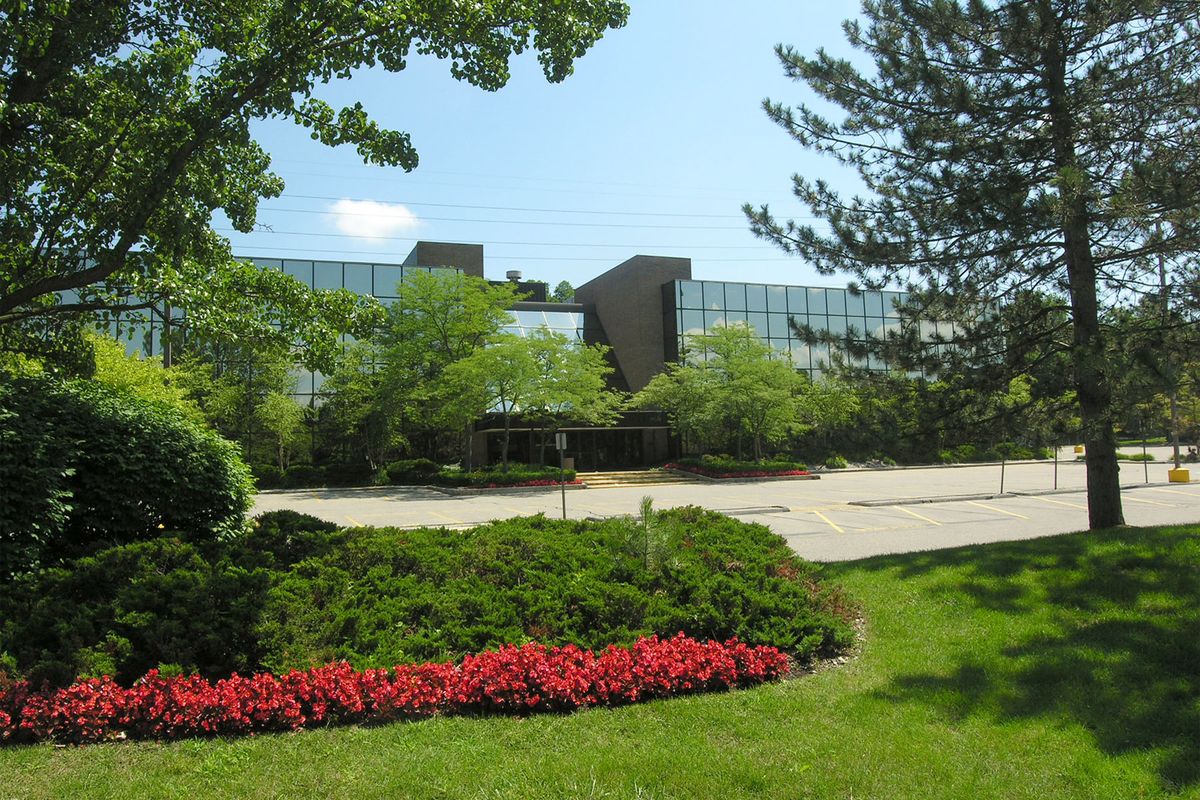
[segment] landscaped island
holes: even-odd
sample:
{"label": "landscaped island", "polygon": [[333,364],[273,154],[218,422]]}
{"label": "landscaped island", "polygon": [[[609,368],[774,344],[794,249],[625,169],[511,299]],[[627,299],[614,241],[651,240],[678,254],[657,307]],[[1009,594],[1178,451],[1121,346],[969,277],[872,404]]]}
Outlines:
{"label": "landscaped island", "polygon": [[465,712],[562,710],[749,685],[785,675],[791,663],[837,654],[852,642],[850,603],[770,530],[691,507],[656,513],[646,508],[639,517],[596,522],[517,518],[468,530],[343,528],[286,510],[262,515],[245,534],[197,540],[170,533],[103,549],[46,569],[22,574],[0,591],[0,644],[10,676],[0,683],[0,740],[85,742],[121,737],[163,738],[285,729],[334,722],[372,722]]}

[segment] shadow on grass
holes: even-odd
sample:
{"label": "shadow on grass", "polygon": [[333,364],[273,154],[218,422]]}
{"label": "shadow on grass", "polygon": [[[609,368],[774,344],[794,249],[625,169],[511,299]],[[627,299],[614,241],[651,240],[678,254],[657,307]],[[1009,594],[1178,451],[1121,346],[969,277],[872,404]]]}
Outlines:
{"label": "shadow on grass", "polygon": [[1123,529],[861,561],[853,568],[890,571],[934,597],[961,596],[985,611],[988,628],[968,649],[947,652],[949,673],[899,675],[879,694],[890,701],[924,703],[955,719],[982,713],[1002,722],[1030,718],[1045,718],[1077,723],[1090,732],[1099,748],[1109,755],[1152,752],[1160,779],[1167,790],[1184,790],[1200,783],[1200,525],[1161,528]]}

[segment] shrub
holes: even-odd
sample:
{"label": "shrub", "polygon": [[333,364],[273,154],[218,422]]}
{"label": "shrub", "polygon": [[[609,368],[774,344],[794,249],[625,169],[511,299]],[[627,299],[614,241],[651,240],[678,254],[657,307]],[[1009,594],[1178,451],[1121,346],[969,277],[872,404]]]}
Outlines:
{"label": "shrub", "polygon": [[325,486],[325,473],[324,468],[308,464],[290,466],[283,475],[283,488],[293,489],[300,488],[309,488]]}
{"label": "shrub", "polygon": [[[466,472],[467,471],[441,469],[434,478],[433,482],[439,485],[471,487],[497,487],[523,485],[556,485],[561,477],[559,467],[510,463],[507,473],[497,464],[488,468]],[[576,472],[572,469],[566,469],[561,472],[563,482],[573,482],[576,478]]]}
{"label": "shrub", "polygon": [[159,664],[212,677],[258,669],[286,670],[345,660],[361,668],[443,659],[529,641],[596,648],[634,642],[638,637],[683,632],[697,639],[738,639],[751,645],[776,645],[802,658],[838,650],[851,640],[845,598],[818,580],[818,568],[796,557],[784,541],[767,529],[694,508],[655,513],[647,508],[641,520],[559,521],[536,517],[495,522],[470,530],[335,529],[333,524],[287,510],[261,515],[246,533],[229,539],[193,544],[172,536],[118,547],[0,586],[0,652],[9,651],[21,673],[62,686],[79,675],[114,674],[122,683]]}
{"label": "shrub", "polygon": [[0,574],[8,575],[108,547],[158,535],[160,528],[185,531],[190,538],[205,539],[239,528],[249,504],[252,487],[251,475],[233,444],[166,407],[156,405],[86,381],[65,382],[46,376],[26,376],[0,382]]}
{"label": "shrub", "polygon": [[782,457],[778,457],[757,462],[740,460],[727,456],[704,455],[700,457],[685,457],[665,467],[694,472],[711,477],[730,477],[734,476],[763,477],[774,475],[790,475],[801,474],[807,471],[807,465]]}
{"label": "shrub", "polygon": [[196,546],[167,535],[156,539],[118,546],[55,568],[19,577],[0,594],[3,622],[0,626],[0,650],[8,650],[21,670],[37,684],[44,680],[60,686],[80,675],[110,675],[128,681],[159,664],[177,664],[212,676],[256,667],[260,659],[254,628],[270,582],[266,570],[243,568],[225,560],[207,561]]}
{"label": "shrub", "polygon": [[345,544],[299,564],[274,584],[264,610],[261,629],[267,667],[278,670],[345,659],[359,667],[382,666],[421,659],[439,659],[533,638],[548,643],[600,647],[613,642],[628,643],[638,636],[681,631],[701,639],[737,638],[752,644],[774,644],[802,656],[834,650],[849,642],[850,631],[827,590],[816,579],[816,568],[794,556],[784,541],[765,528],[699,510],[673,510],[652,515],[663,539],[662,554],[649,563],[643,558],[643,526],[623,520],[593,522],[548,520],[541,517],[494,522],[468,531],[372,529],[345,531]]}
{"label": "shrub", "polygon": [[270,464],[259,464],[250,466],[257,488],[262,489],[271,489],[280,488],[283,484],[283,473],[276,465]]}
{"label": "shrub", "polygon": [[430,483],[433,477],[439,470],[438,464],[429,459],[419,458],[391,462],[385,468],[384,473],[389,483],[396,484],[413,484]]}
{"label": "shrub", "polygon": [[373,483],[374,473],[369,463],[365,461],[326,464],[322,466],[323,471],[324,485],[330,487],[342,487],[371,485]]}
{"label": "shrub", "polygon": [[840,455],[834,454],[828,457],[825,462],[825,466],[830,469],[844,469],[848,467],[848,463],[846,459]]}

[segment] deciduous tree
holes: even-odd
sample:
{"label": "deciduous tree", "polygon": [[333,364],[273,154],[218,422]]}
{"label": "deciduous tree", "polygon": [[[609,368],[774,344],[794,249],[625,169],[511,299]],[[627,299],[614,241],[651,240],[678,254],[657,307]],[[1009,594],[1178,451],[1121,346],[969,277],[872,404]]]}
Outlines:
{"label": "deciduous tree", "polygon": [[[407,133],[380,128],[359,102],[338,110],[319,97],[322,85],[369,66],[399,73],[415,54],[445,59],[453,76],[490,91],[501,88],[510,77],[509,58],[528,49],[535,50],[547,80],[559,82],[570,74],[573,63],[609,29],[623,25],[629,9],[619,0],[501,0],[489,3],[406,0],[395,2],[236,0],[220,2],[60,2],[6,3],[0,15],[0,329],[29,326],[30,320],[171,302],[191,314],[216,313],[213,300],[238,296],[224,292],[226,275],[237,272],[226,240],[209,225],[219,209],[239,232],[253,230],[259,199],[280,195],[284,182],[270,170],[270,157],[250,133],[253,120],[283,117],[307,128],[323,145],[352,145],[367,163],[415,168],[418,155]],[[295,281],[257,279],[251,308],[264,323],[295,306]]]}

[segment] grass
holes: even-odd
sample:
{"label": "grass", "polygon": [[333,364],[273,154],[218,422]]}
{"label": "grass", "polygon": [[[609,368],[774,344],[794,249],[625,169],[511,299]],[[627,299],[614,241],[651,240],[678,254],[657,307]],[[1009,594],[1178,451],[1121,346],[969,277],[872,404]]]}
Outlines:
{"label": "grass", "polygon": [[384,727],[330,729],[231,741],[119,744],[67,749],[44,746],[0,749],[4,797],[189,797],[202,795],[261,797],[531,797],[1046,798],[1200,798],[1200,525],[1108,531],[871,559],[832,566],[826,571],[861,601],[867,623],[862,653],[847,664],[802,679],[731,694],[692,697],[618,709],[526,718],[442,719]]}
{"label": "grass", "polygon": [[[1119,447],[1140,447],[1143,443],[1143,439],[1139,438],[1120,438],[1117,443]],[[1147,446],[1159,446],[1169,444],[1168,438],[1164,436],[1157,436],[1153,437],[1147,437],[1144,441]]]}

